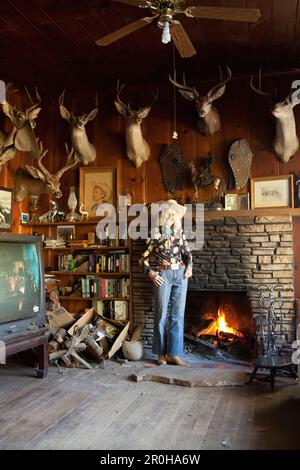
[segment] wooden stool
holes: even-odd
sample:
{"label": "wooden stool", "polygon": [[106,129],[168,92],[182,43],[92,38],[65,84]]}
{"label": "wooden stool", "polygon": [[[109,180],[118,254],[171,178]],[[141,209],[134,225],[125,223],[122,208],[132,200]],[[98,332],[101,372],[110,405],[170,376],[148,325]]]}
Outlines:
{"label": "wooden stool", "polygon": [[[297,379],[297,375],[293,367],[293,364],[290,358],[286,358],[274,356],[267,357],[259,356],[254,362],[254,369],[247,383],[245,384],[250,385],[254,378],[260,379],[261,377],[256,377],[257,371],[261,368],[270,370],[270,374],[267,381],[270,381],[272,391],[274,391],[275,383],[276,372],[279,370],[286,370],[293,378]],[[266,380],[266,377],[264,377],[260,380]]]}

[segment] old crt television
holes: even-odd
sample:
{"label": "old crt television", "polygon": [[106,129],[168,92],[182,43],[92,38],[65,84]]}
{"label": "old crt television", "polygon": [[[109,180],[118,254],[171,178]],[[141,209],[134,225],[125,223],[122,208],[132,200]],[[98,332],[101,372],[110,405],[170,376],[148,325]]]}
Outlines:
{"label": "old crt television", "polygon": [[41,237],[29,235],[22,235],[7,233],[0,233],[0,339],[3,340],[19,335],[26,334],[30,332],[37,331],[40,325],[45,323],[45,299],[44,278],[43,245]]}

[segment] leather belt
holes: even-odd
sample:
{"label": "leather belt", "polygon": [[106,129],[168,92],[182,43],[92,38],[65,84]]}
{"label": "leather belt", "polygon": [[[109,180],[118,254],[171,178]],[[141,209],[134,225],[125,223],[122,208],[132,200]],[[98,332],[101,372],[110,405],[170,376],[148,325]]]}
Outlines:
{"label": "leather belt", "polygon": [[160,271],[163,270],[175,270],[179,269],[184,266],[185,266],[185,264],[182,260],[181,262],[173,263],[166,265],[158,265],[156,266],[156,270]]}

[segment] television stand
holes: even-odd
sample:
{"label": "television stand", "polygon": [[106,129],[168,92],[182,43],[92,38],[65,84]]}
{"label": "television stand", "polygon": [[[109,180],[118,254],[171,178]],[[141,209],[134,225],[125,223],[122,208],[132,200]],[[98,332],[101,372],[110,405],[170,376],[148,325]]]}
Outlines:
{"label": "television stand", "polygon": [[48,371],[48,339],[45,334],[45,330],[35,332],[31,332],[11,338],[7,338],[4,340],[6,347],[6,356],[10,356],[19,352],[34,348],[37,348],[39,357],[38,362],[38,369],[36,370],[38,378],[46,378]]}

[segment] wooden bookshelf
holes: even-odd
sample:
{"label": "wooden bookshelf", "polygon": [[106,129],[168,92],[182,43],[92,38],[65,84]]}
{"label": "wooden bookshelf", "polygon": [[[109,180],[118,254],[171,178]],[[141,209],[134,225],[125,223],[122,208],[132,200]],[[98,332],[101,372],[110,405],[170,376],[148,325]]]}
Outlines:
{"label": "wooden bookshelf", "polygon": [[[44,259],[46,274],[54,275],[56,279],[60,281],[58,285],[62,287],[73,287],[75,280],[81,277],[92,276],[96,278],[117,279],[129,279],[129,297],[117,296],[83,297],[76,292],[76,295],[66,295],[62,292],[59,298],[62,304],[69,312],[74,314],[83,312],[89,307],[91,307],[94,301],[122,301],[127,303],[128,313],[128,320],[132,322],[132,271],[131,262],[132,252],[130,240],[126,240],[126,244],[114,243],[110,246],[95,243],[96,246],[91,246],[75,247],[71,246],[63,247],[44,247]],[[82,272],[76,271],[62,271],[58,269],[58,260],[59,256],[73,254],[76,252],[86,252],[95,255],[105,255],[109,253],[113,254],[119,252],[128,255],[128,272],[118,271],[104,271],[94,272],[86,271]],[[75,226],[75,239],[80,240],[88,240],[88,233],[92,232],[95,234],[96,230],[96,226],[99,220],[89,219],[91,220],[80,222],[66,222],[23,224],[29,227],[32,233],[36,232],[47,237],[51,237],[56,238],[57,232],[57,226],[64,225]]]}

